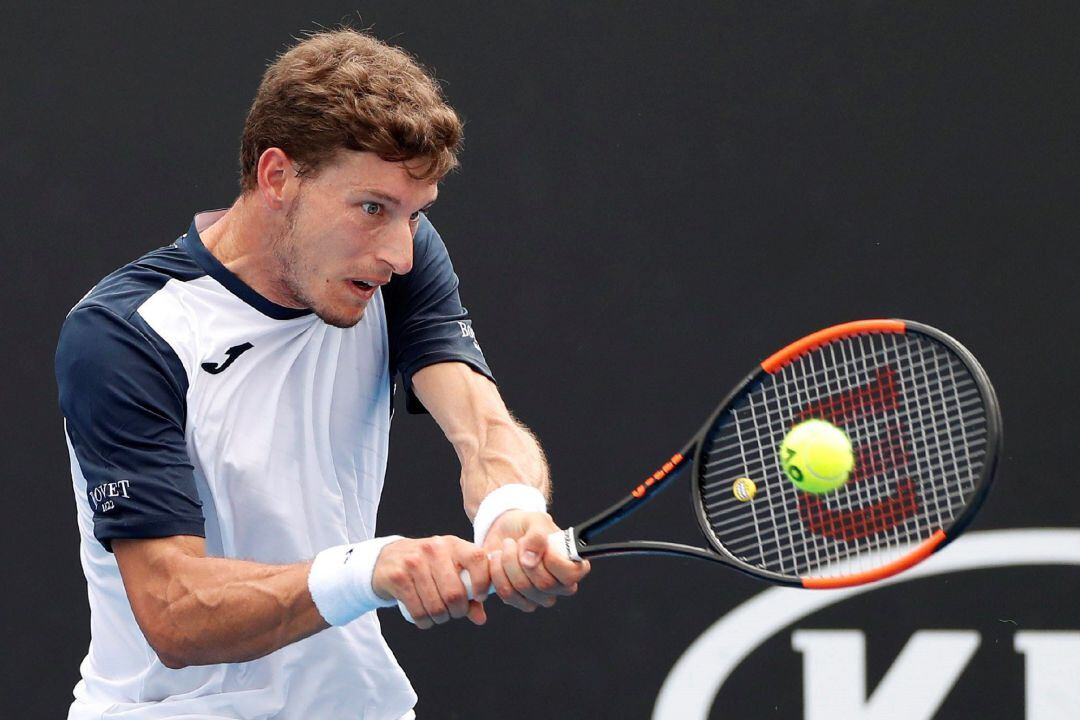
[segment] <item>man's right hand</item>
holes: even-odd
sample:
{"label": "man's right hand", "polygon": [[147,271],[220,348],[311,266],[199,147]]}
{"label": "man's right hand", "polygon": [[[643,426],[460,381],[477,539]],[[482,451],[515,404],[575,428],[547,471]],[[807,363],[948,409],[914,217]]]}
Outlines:
{"label": "man's right hand", "polygon": [[[472,543],[453,536],[437,536],[419,539],[402,539],[385,546],[381,551],[375,565],[371,588],[383,599],[396,599],[405,605],[418,628],[424,629],[466,616],[476,625],[484,624],[487,617],[481,602],[486,598],[491,582],[488,559],[481,548]],[[462,568],[469,572],[472,584],[471,593],[476,600],[469,601],[468,592],[460,578]]]}

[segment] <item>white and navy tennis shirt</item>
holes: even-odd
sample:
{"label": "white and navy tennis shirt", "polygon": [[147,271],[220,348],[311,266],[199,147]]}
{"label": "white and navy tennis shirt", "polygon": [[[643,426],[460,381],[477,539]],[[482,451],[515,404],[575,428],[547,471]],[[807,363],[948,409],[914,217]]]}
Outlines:
{"label": "white and navy tennis shirt", "polygon": [[308,311],[285,308],[263,298],[223,266],[204,246],[198,234],[225,212],[198,214],[187,233],[172,245],[150,253],[103,279],[70,313],[61,332],[55,363],[81,534],[81,560],[88,584],[92,637],[69,716],[73,720],[189,718],[316,718],[390,720],[411,716],[416,694],[384,641],[374,611],[345,626],[331,628],[251,662],[171,669],[163,667],[135,622],[110,545],[112,539],[204,535],[209,555],[278,564],[307,560],[326,547],[373,538],[387,457],[394,376],[400,372],[411,411],[421,409],[410,389],[412,375],[427,364],[458,360],[491,377],[458,294],[458,282],[442,239],[425,217],[414,239],[414,268],[377,291],[358,324],[346,330],[329,326]]}

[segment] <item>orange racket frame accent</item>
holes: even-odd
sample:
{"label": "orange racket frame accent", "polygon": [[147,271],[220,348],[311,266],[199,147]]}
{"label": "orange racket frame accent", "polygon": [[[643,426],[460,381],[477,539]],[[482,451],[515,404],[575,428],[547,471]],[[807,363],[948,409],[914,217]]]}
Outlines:
{"label": "orange racket frame accent", "polygon": [[658,470],[654,474],[647,478],[630,493],[635,499],[642,498],[654,484],[661,481],[666,477],[678,466],[683,462],[684,457],[681,453],[677,453]]}
{"label": "orange racket frame accent", "polygon": [[846,576],[822,578],[801,578],[802,587],[810,589],[832,589],[859,585],[878,580],[894,575],[922,561],[936,550],[946,539],[945,531],[939,529],[933,535],[918,546],[910,553],[892,562],[867,572]]}
{"label": "orange racket frame accent", "polygon": [[906,333],[906,324],[902,321],[881,319],[848,322],[823,329],[799,340],[776,352],[761,363],[761,368],[772,375],[777,371],[800,356],[835,339],[856,334],[869,332]]}

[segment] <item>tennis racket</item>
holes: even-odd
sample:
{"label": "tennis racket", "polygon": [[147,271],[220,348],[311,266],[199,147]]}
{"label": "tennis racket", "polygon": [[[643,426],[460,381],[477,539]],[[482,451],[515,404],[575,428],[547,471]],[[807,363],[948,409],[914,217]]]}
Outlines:
{"label": "tennis racket", "polygon": [[[1001,419],[995,392],[979,362],[959,342],[933,327],[904,320],[863,320],[829,327],[790,344],[761,362],[724,400],[688,444],[610,508],[549,538],[551,550],[575,560],[634,554],[679,556],[714,561],[772,583],[818,589],[865,584],[893,575],[940,551],[970,523],[991,484],[1001,444]],[[832,492],[816,495],[799,490],[780,467],[779,446],[793,426],[817,417],[842,429],[851,440],[855,462],[847,482]],[[692,501],[707,547],[641,540],[596,544],[595,537],[646,504],[677,477],[691,477]]]}

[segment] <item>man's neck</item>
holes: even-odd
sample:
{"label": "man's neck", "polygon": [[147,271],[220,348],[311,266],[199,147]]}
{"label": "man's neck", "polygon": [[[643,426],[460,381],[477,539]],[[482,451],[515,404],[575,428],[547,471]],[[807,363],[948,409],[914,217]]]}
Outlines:
{"label": "man's neck", "polygon": [[199,235],[206,249],[231,272],[262,296],[280,305],[303,309],[284,288],[280,279],[282,274],[279,260],[273,252],[272,241],[273,231],[257,209],[251,206],[252,200],[242,194],[225,213],[212,221],[211,225],[199,231]]}
{"label": "man's neck", "polygon": [[[200,213],[196,218],[196,227],[203,245],[223,264],[227,266],[237,257],[243,254],[242,247],[245,243],[244,239],[238,236],[238,231],[244,224],[241,220],[244,210],[244,200],[241,196],[223,214],[211,213]],[[204,224],[209,221],[209,225]]]}

